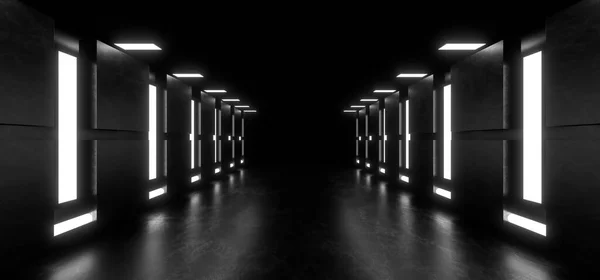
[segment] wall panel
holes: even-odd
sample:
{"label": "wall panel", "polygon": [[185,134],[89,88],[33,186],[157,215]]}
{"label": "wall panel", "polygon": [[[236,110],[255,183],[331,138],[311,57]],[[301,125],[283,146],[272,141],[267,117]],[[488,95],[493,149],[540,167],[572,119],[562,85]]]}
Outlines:
{"label": "wall panel", "polygon": [[143,64],[124,53],[112,47],[101,42],[97,42],[97,63],[98,67],[97,78],[98,91],[97,104],[97,129],[137,131],[148,132],[148,98],[149,70],[148,66]]}
{"label": "wall panel", "polygon": [[455,132],[465,131],[503,129],[503,42],[499,42],[474,54],[453,66],[451,71],[452,81],[453,98],[452,102],[453,106],[453,120],[452,127]]}

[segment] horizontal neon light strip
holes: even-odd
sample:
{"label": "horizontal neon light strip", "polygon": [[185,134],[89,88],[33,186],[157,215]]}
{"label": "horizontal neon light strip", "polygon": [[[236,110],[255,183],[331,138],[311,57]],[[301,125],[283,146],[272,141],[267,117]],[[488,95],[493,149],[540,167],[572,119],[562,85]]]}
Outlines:
{"label": "horizontal neon light strip", "polygon": [[364,102],[374,102],[379,100],[377,99],[362,99],[359,101]]}
{"label": "horizontal neon light strip", "polygon": [[245,110],[242,112],[249,113],[254,113],[258,111],[254,110]]}
{"label": "horizontal neon light strip", "polygon": [[397,74],[397,78],[421,78],[426,76],[429,74],[417,73],[402,73],[398,75]]}
{"label": "horizontal neon light strip", "polygon": [[156,45],[152,43],[116,43],[115,45],[125,50],[161,50],[161,48]]}
{"label": "horizontal neon light strip", "polygon": [[96,209],[90,212],[82,215],[54,225],[54,236],[57,236],[61,234],[82,226],[89,223],[96,221],[97,217]]}
{"label": "horizontal neon light strip", "polygon": [[385,168],[380,168],[379,171],[384,174],[386,173],[386,172]]}
{"label": "horizontal neon light strip", "polygon": [[221,170],[220,168],[216,168],[215,170],[215,174],[219,173]]}
{"label": "horizontal neon light strip", "polygon": [[200,176],[198,175],[191,177],[191,181],[192,183],[200,180]]}
{"label": "horizontal neon light strip", "polygon": [[440,188],[434,186],[432,191],[438,195],[439,195],[448,199],[451,199],[451,192],[447,190]]}
{"label": "horizontal neon light strip", "polygon": [[374,93],[391,93],[396,92],[396,90],[374,90]]}
{"label": "horizontal neon light strip", "polygon": [[183,78],[203,78],[203,75],[202,75],[198,73],[177,73],[172,75],[176,76],[174,77]]}
{"label": "horizontal neon light strip", "polygon": [[167,191],[167,187],[165,186],[166,187],[159,188],[149,192],[149,199],[153,199],[154,198],[162,195],[166,193]]}
{"label": "horizontal neon light strip", "polygon": [[475,50],[485,45],[486,44],[480,43],[448,43],[438,49],[441,50]]}
{"label": "horizontal neon light strip", "polygon": [[546,225],[530,219],[511,213],[505,210],[503,212],[504,220],[511,223],[544,236],[546,236]]}
{"label": "horizontal neon light strip", "polygon": [[223,101],[228,102],[238,102],[241,100],[239,99],[223,99]]}
{"label": "horizontal neon light strip", "polygon": [[248,108],[251,106],[247,105],[234,105],[234,107],[239,108]]}
{"label": "horizontal neon light strip", "polygon": [[402,175],[400,177],[401,180],[408,183],[409,181],[409,177]]}
{"label": "horizontal neon light strip", "polygon": [[355,110],[344,110],[345,113],[354,113],[357,111]]}
{"label": "horizontal neon light strip", "polygon": [[363,108],[366,106],[364,105],[353,105],[349,107],[353,108]]}
{"label": "horizontal neon light strip", "polygon": [[217,90],[204,90],[205,92],[210,93],[225,93],[228,91],[221,89]]}

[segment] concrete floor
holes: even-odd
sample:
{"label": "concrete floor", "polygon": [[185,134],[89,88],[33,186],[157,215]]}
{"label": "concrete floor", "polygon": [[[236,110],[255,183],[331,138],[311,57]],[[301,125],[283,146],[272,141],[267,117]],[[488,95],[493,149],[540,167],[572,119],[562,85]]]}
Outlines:
{"label": "concrete floor", "polygon": [[139,224],[133,224],[121,233],[79,246],[59,255],[42,260],[24,273],[29,277],[44,279],[311,279],[558,279],[569,278],[565,268],[534,254],[458,222],[454,215],[437,207],[420,206],[411,194],[398,186],[378,181],[372,176],[353,169],[317,171],[273,169],[269,170],[244,170],[222,181],[212,182],[200,190],[190,194],[184,203],[172,205],[149,212]]}

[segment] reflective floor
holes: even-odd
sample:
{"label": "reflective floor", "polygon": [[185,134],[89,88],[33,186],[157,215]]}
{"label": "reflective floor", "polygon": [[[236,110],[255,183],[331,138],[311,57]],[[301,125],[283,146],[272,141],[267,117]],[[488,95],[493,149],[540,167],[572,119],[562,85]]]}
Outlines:
{"label": "reflective floor", "polygon": [[568,278],[562,268],[532,254],[459,224],[451,214],[435,207],[418,206],[410,193],[355,170],[348,169],[320,173],[297,170],[246,170],[191,194],[183,205],[165,207],[148,214],[143,223],[125,233],[82,246],[63,255],[47,259],[26,272],[39,279],[310,279],[558,279]]}

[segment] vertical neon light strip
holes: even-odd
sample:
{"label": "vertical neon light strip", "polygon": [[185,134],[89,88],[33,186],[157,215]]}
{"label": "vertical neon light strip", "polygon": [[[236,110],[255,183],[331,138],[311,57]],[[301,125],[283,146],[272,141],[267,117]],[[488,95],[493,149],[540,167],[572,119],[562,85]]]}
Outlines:
{"label": "vertical neon light strip", "polygon": [[[198,123],[197,127],[198,129],[198,133],[196,134],[201,135],[202,133],[202,121],[201,123],[202,103],[200,102],[198,102],[198,117],[197,119]],[[201,167],[202,161],[201,153],[202,153],[201,137],[197,137],[200,139],[197,142],[198,159],[197,166],[200,167]]]}
{"label": "vertical neon light strip", "polygon": [[381,138],[382,134],[382,112],[380,109],[378,112],[378,125],[379,131],[378,129],[378,134],[380,138],[378,141],[378,161],[381,162],[382,162],[382,142]]}
{"label": "vertical neon light strip", "polygon": [[213,136],[214,146],[214,161],[216,164],[217,160],[217,109],[215,109],[214,112],[214,132]]}
{"label": "vertical neon light strip", "polygon": [[219,110],[218,118],[219,117],[218,123],[218,127],[219,133],[218,132],[219,137],[218,142],[219,140],[218,147],[218,161],[221,162],[222,160],[222,144],[221,137],[220,137],[222,134],[222,112],[223,111]]}
{"label": "vertical neon light strip", "polygon": [[369,146],[369,142],[368,122],[369,124],[368,110],[366,110],[365,113],[365,159],[368,159],[369,155],[368,156]]}
{"label": "vertical neon light strip", "polygon": [[235,111],[233,111],[232,114],[232,143],[231,141],[232,149],[232,159],[235,159]]}
{"label": "vertical neon light strip", "polygon": [[245,124],[243,116],[242,119],[242,158],[245,154]]}
{"label": "vertical neon light strip", "polygon": [[409,121],[409,100],[406,100],[406,110],[405,114],[406,130],[406,144],[405,142],[406,148],[405,156],[406,162],[406,169],[409,169],[410,163],[409,165],[410,156],[409,158],[410,152],[410,148],[409,150],[410,144],[409,146],[411,135],[410,136]]}
{"label": "vertical neon light strip", "polygon": [[[355,140],[355,149],[356,157],[360,156],[359,155],[359,141],[357,140]],[[359,120],[357,116],[355,123],[356,125],[356,136],[358,139],[359,135]]]}
{"label": "vertical neon light strip", "polygon": [[157,99],[156,94],[156,87],[152,85],[149,85],[149,130],[148,134],[149,146],[149,180],[155,179],[157,176],[157,121],[156,117],[157,113],[157,107],[156,103]]}
{"label": "vertical neon light strip", "polygon": [[191,168],[192,170],[195,166],[194,164],[195,144],[194,138],[195,130],[195,108],[194,103],[195,103],[192,99],[191,104],[191,130],[190,137],[191,151],[190,155],[191,159]]}
{"label": "vertical neon light strip", "polygon": [[542,51],[530,55],[523,58],[523,107],[524,109],[523,120],[523,199],[538,203],[542,203],[542,168],[542,104]]}
{"label": "vertical neon light strip", "polygon": [[78,142],[77,127],[77,58],[72,56],[58,51],[58,90],[59,94],[58,107],[58,134],[59,138],[58,145],[58,152],[59,156],[58,163],[58,204],[77,199],[77,146]]}
{"label": "vertical neon light strip", "polygon": [[383,161],[385,164],[386,160],[386,143],[387,139],[386,130],[386,109],[383,109],[383,125],[382,129],[383,137]]}
{"label": "vertical neon light strip", "polygon": [[[433,93],[433,105],[432,103],[433,109],[433,125],[432,129],[435,137],[433,138],[437,138],[435,134],[437,133],[437,106],[436,102],[437,98],[437,90],[434,90]],[[434,139],[433,141],[433,167],[432,174],[435,178],[436,174],[437,164],[437,148],[436,150],[437,145],[437,141]]]}
{"label": "vertical neon light strip", "polygon": [[452,169],[451,162],[452,153],[451,148],[452,135],[451,120],[451,93],[451,84],[444,87],[443,109],[444,111],[444,127],[443,140],[444,166],[443,177],[446,179],[451,180],[451,173]]}
{"label": "vertical neon light strip", "polygon": [[[399,123],[398,121],[399,126],[398,128],[399,136],[403,135],[402,130],[402,103],[399,103],[399,107],[398,105],[399,111]],[[401,167],[403,166],[402,147],[402,142],[401,137],[399,137],[398,147],[399,153],[399,167]]]}

